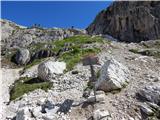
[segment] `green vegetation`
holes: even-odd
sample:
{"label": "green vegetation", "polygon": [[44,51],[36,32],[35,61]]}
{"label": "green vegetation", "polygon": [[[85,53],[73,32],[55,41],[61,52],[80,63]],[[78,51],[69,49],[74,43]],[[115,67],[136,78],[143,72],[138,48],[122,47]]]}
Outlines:
{"label": "green vegetation", "polygon": [[101,51],[100,48],[95,47],[89,48],[82,48],[82,46],[86,44],[99,43],[104,43],[103,39],[100,37],[95,37],[93,38],[89,36],[83,35],[75,36],[68,38],[66,38],[66,39],[53,42],[53,43],[55,46],[54,51],[57,52],[64,47],[66,43],[68,43],[72,45],[68,46],[71,50],[67,52],[63,53],[59,56],[59,60],[61,61],[65,61],[67,65],[67,70],[72,70],[75,65],[85,56],[91,54],[96,54]]}
{"label": "green vegetation", "polygon": [[10,94],[10,100],[16,100],[14,99],[18,98],[24,94],[30,92],[30,91],[34,91],[36,89],[42,89],[46,91],[52,87],[52,83],[48,82],[46,82],[42,81],[37,78],[22,78],[18,80],[15,82],[15,83],[14,87],[11,89]]}
{"label": "green vegetation", "polygon": [[141,43],[143,48],[144,49],[131,49],[128,51],[135,53],[148,56],[152,56],[156,58],[160,58],[160,40],[154,40],[156,41],[151,41],[143,42]]}
{"label": "green vegetation", "polygon": [[131,51],[131,52],[139,54],[148,56],[152,56],[156,58],[160,58],[160,50],[158,49],[145,49],[143,50],[133,49],[128,50]]}
{"label": "green vegetation", "polygon": [[138,53],[139,50],[137,49],[130,49],[129,51],[134,53]]}
{"label": "green vegetation", "polygon": [[40,58],[42,59],[36,59],[32,62],[31,63],[26,65],[25,67],[24,65],[24,69],[27,69],[31,67],[40,63],[46,59],[44,58]]}
{"label": "green vegetation", "polygon": [[[79,62],[80,62],[83,57],[88,55],[91,54],[96,54],[102,50],[96,46],[98,45],[96,44],[103,44],[105,43],[110,44],[110,42],[106,40],[104,42],[103,38],[97,36],[93,37],[92,37],[88,35],[77,35],[72,37],[71,37],[61,40],[56,40],[51,42],[43,43],[37,43],[32,45],[27,48],[30,52],[32,54],[38,51],[43,50],[50,50],[54,53],[58,53],[61,49],[68,47],[66,48],[70,50],[69,51],[63,52],[58,56],[58,60],[63,61],[65,61],[67,65],[67,70],[72,70],[75,65]],[[23,67],[27,68],[25,69],[29,68],[34,65],[39,64],[42,60],[43,62],[44,58],[40,59],[36,59],[34,60],[30,63]],[[15,62],[10,59],[12,59],[14,54],[15,54],[16,50],[15,50],[8,55],[6,57],[9,61]],[[44,46],[51,46],[51,48],[47,48]],[[68,44],[70,45],[65,45]]]}
{"label": "green vegetation", "polygon": [[139,51],[138,53],[143,55],[152,56],[157,57],[155,58],[160,58],[160,50],[146,49],[147,50]]}
{"label": "green vegetation", "polygon": [[146,48],[152,48],[156,49],[156,48],[160,49],[160,40],[153,40],[155,41],[143,42],[142,41],[142,45]]}

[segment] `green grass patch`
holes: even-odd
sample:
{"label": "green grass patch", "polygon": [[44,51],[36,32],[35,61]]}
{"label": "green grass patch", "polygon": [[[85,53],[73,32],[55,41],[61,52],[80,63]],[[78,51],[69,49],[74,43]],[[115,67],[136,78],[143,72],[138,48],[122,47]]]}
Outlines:
{"label": "green grass patch", "polygon": [[[101,48],[95,47],[98,44],[108,44],[111,42],[104,39],[98,36],[92,37],[88,35],[77,35],[72,37],[71,37],[63,39],[64,40],[55,40],[51,42],[43,43],[38,43],[28,46],[28,48],[27,48],[30,52],[32,54],[36,52],[41,50],[48,49],[52,51],[54,53],[58,53],[58,51],[62,50],[62,49],[67,47],[69,49],[69,51],[63,52],[58,56],[58,60],[63,61],[65,61],[67,65],[67,70],[72,70],[75,65],[79,62],[80,62],[83,57],[90,54],[96,54],[101,51]],[[30,63],[25,66],[24,66],[26,70],[34,65],[38,64],[44,60],[43,58],[41,59],[36,59],[34,60]],[[47,45],[51,46],[51,48],[46,48]],[[12,55],[8,57],[10,59]],[[66,44],[70,44],[67,46],[66,45]],[[84,46],[88,46],[89,47],[84,47]]]}
{"label": "green grass patch", "polygon": [[137,49],[130,49],[129,51],[134,53],[138,53],[139,50]]}
{"label": "green grass patch", "polygon": [[100,43],[104,43],[103,38],[99,37],[94,37],[92,38],[91,36],[87,35],[79,35],[71,37],[70,37],[63,40],[58,40],[52,43],[53,44],[56,46],[53,50],[55,51],[59,51],[62,47],[63,48],[66,43],[69,43],[74,44],[70,47],[73,48],[79,48],[83,45],[85,44]]}
{"label": "green grass patch", "polygon": [[75,65],[80,62],[83,57],[90,54],[95,54],[99,52],[101,50],[97,48],[87,49],[79,49],[77,48],[72,51],[70,52],[67,52],[61,55],[59,59],[61,60],[59,61],[65,61],[67,66],[67,70],[72,70]]}
{"label": "green grass patch", "polygon": [[26,69],[31,68],[31,67],[40,63],[46,59],[47,58],[42,58],[40,59],[36,59],[32,62],[30,63],[25,66],[24,65],[24,69]]}
{"label": "green grass patch", "polygon": [[10,94],[10,100],[15,100],[15,99],[20,97],[26,93],[28,93],[37,89],[41,89],[46,91],[52,87],[52,83],[50,82],[46,82],[42,81],[37,78],[22,78],[18,80],[15,82],[15,83],[13,88],[11,89]]}
{"label": "green grass patch", "polygon": [[64,47],[66,43],[72,44],[69,46],[68,47],[73,50],[64,53],[59,56],[59,60],[61,61],[65,61],[67,65],[67,70],[72,70],[75,65],[79,62],[80,62],[83,57],[90,54],[96,54],[101,51],[100,48],[95,47],[89,48],[82,48],[82,46],[86,44],[101,43],[101,44],[104,43],[103,39],[100,37],[93,37],[86,35],[79,35],[75,36],[72,37],[68,38],[67,38],[63,40],[59,40],[52,43],[55,45],[54,51],[57,52],[62,48]]}
{"label": "green grass patch", "polygon": [[160,58],[160,50],[158,49],[144,49],[140,50],[136,49],[131,49],[128,51],[135,53],[148,56],[152,56],[156,58]]}
{"label": "green grass patch", "polygon": [[154,56],[156,58],[160,58],[160,50],[146,49],[148,50],[139,51],[138,53],[143,55],[150,56]]}

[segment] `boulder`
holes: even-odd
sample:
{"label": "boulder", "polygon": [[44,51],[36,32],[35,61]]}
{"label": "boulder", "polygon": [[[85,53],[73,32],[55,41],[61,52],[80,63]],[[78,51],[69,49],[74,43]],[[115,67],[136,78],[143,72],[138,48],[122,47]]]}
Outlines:
{"label": "boulder", "polygon": [[63,72],[66,68],[66,63],[62,62],[54,62],[50,60],[48,61],[46,61],[42,63],[38,66],[38,77],[43,80],[49,80],[49,78],[50,78],[57,74],[63,74]]}
{"label": "boulder", "polygon": [[147,85],[143,88],[138,91],[137,95],[140,100],[144,101],[148,101],[156,104],[160,106],[160,84],[158,83],[154,83],[156,84],[148,85]]}
{"label": "boulder", "polygon": [[98,109],[96,110],[94,110],[93,115],[93,119],[96,120],[108,120],[108,118],[110,115],[109,111],[107,110],[105,110],[101,109],[103,110]]}
{"label": "boulder", "polygon": [[102,67],[100,72],[100,76],[97,81],[95,85],[96,87],[96,89],[106,91],[104,92],[115,90],[120,89],[127,85],[127,84],[129,81],[129,72],[128,68],[123,65],[115,60],[116,59],[111,59],[107,61],[106,61]]}
{"label": "boulder", "polygon": [[31,120],[31,114],[28,107],[23,107],[25,108],[21,108],[18,112],[16,116],[16,120]]}
{"label": "boulder", "polygon": [[30,59],[30,53],[28,49],[19,49],[16,54],[15,56],[15,60],[18,65],[24,65],[28,63]]}

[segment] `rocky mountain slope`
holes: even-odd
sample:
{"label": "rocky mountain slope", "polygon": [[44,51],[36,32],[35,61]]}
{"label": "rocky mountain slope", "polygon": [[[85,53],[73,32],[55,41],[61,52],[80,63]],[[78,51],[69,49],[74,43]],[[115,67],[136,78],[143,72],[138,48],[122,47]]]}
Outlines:
{"label": "rocky mountain slope", "polygon": [[52,28],[48,29],[40,27],[33,27],[27,28],[16,24],[10,21],[1,19],[1,28],[3,35],[2,33],[2,38],[1,42],[2,46],[2,49],[6,49],[20,47],[24,47],[28,46],[32,44],[43,42],[49,42],[51,41],[63,39],[74,35],[81,34],[85,34],[85,30],[74,29],[70,29]]}
{"label": "rocky mountain slope", "polygon": [[101,11],[96,17],[94,21],[88,26],[87,30],[89,34],[108,34],[121,41],[132,42],[137,42],[160,38],[160,14],[159,16],[160,10],[160,2],[158,1],[121,1],[123,2],[118,1],[116,2],[115,2],[106,9]]}
{"label": "rocky mountain slope", "polygon": [[[2,20],[2,37],[1,46],[2,44],[1,57],[2,68],[0,71],[2,75],[1,83],[3,92],[1,92],[0,105],[2,108],[0,112],[0,120],[159,120],[160,118],[160,39],[155,40],[143,41],[139,43],[131,43],[119,42],[111,37],[106,37],[99,35],[90,35],[86,34],[85,30],[71,29],[46,29],[37,27],[31,28],[26,28],[18,25],[10,21]],[[91,59],[87,59],[87,64],[94,63],[94,77],[90,75],[93,74],[92,67],[84,63],[86,57]],[[154,7],[156,5],[152,3]],[[138,40],[140,38],[136,36]]]}
{"label": "rocky mountain slope", "polygon": [[[160,59],[155,56],[145,56],[129,51],[132,49],[141,49],[141,50],[145,48],[144,43],[148,44],[150,42],[153,48],[154,44],[152,41],[146,42],[140,44],[132,43],[128,44],[111,41],[101,45],[101,49],[104,50],[98,54],[97,54],[100,64],[95,66],[95,71],[97,72],[101,70],[97,85],[99,84],[99,80],[104,82],[104,86],[98,86],[104,89],[106,85],[110,85],[110,91],[105,93],[102,91],[97,91],[96,94],[97,103],[96,101],[95,103],[92,91],[91,94],[87,99],[82,97],[86,88],[91,88],[88,85],[88,80],[90,76],[90,70],[89,66],[84,66],[81,62],[75,66],[72,70],[62,74],[56,74],[55,68],[51,68],[51,66],[55,62],[54,58],[50,58],[51,61],[46,63],[48,64],[51,63],[50,66],[44,64],[43,70],[36,65],[27,69],[20,77],[18,72],[13,74],[18,77],[22,78],[26,75],[32,77],[39,76],[37,75],[42,73],[37,70],[43,71],[47,75],[51,75],[49,79],[45,77],[54,84],[48,91],[46,91],[39,89],[30,92],[23,95],[19,98],[8,103],[4,103],[3,119],[6,120],[6,119],[13,120],[11,119],[22,120],[28,119],[31,120],[73,120],[101,120],[102,118],[105,120],[121,120],[119,119],[128,120],[156,120],[160,119],[159,113],[160,107],[159,108],[160,96]],[[7,80],[14,81],[18,78],[8,79],[9,76],[12,77],[12,72],[8,72],[7,74],[3,74],[3,83],[9,84],[5,82]],[[124,78],[128,80],[127,84],[120,89],[114,91],[115,87],[119,87],[119,82],[122,86]],[[25,83],[25,80],[23,81],[27,86],[30,85],[34,86],[36,81]],[[108,67],[106,61],[111,60],[111,61]],[[104,78],[103,80],[104,76],[110,77],[110,80]],[[2,72],[9,71],[9,70],[5,68]],[[16,72],[20,69],[15,69]],[[47,69],[51,72],[47,72],[46,68]],[[22,82],[19,78],[20,84]],[[128,69],[126,72],[126,68]],[[38,84],[42,82],[36,83]],[[105,73],[108,72],[109,74]]]}

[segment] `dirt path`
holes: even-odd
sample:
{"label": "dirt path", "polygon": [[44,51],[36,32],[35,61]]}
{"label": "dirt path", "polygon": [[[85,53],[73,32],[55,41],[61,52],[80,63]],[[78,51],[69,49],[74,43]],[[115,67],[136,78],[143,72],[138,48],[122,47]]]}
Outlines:
{"label": "dirt path", "polygon": [[0,72],[2,76],[1,79],[1,91],[0,93],[2,97],[0,97],[0,101],[1,105],[0,105],[2,109],[0,109],[3,110],[3,114],[2,115],[2,111],[1,111],[0,118],[2,120],[3,120],[4,115],[5,111],[4,113],[6,107],[6,103],[9,102],[10,95],[9,94],[9,86],[11,86],[15,81],[16,80],[20,77],[19,75],[19,71],[22,70],[21,68],[17,69],[9,69],[1,68]]}

